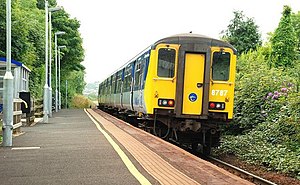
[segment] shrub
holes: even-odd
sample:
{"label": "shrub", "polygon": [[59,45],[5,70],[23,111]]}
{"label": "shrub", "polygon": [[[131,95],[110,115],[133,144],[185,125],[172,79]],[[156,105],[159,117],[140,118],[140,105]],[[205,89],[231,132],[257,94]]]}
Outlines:
{"label": "shrub", "polygon": [[93,107],[94,105],[95,104],[86,97],[85,96],[76,94],[72,100],[72,102],[71,106],[75,108],[90,108],[91,106]]}
{"label": "shrub", "polygon": [[[218,153],[230,153],[250,163],[263,165],[272,170],[288,173],[300,179],[300,111],[299,74],[298,70],[290,68],[283,70],[279,68],[271,68],[268,59],[269,47],[265,47],[240,56],[237,66],[235,101],[235,110],[234,119],[225,133],[232,134],[223,136],[221,146],[215,151]],[[298,69],[300,64],[294,65]]]}
{"label": "shrub", "polygon": [[234,111],[234,118],[229,130],[232,133],[238,134],[246,130],[252,129],[258,124],[266,120],[266,116],[263,108],[265,104],[267,94],[275,91],[283,87],[283,83],[287,81],[292,81],[292,79],[286,75],[281,69],[271,68],[268,65],[263,54],[263,47],[257,51],[248,52],[247,54],[243,54],[239,59],[237,65],[237,72],[236,81]]}
{"label": "shrub", "polygon": [[288,83],[284,83],[289,88],[283,87],[279,91],[269,92],[265,98],[262,108],[265,119],[256,125],[252,130],[245,134],[236,136],[230,135],[222,137],[223,142],[221,146],[217,152],[234,154],[240,158],[250,163],[263,165],[271,170],[279,171],[290,174],[300,179],[300,155],[299,157],[300,149],[300,98],[299,100],[300,93],[296,92],[293,85]]}

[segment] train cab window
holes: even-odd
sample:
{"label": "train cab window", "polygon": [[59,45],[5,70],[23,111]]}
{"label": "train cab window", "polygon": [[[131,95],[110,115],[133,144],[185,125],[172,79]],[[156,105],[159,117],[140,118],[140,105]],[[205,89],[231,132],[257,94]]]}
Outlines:
{"label": "train cab window", "polygon": [[172,78],[174,77],[175,65],[175,60],[176,52],[174,49],[168,48],[160,48],[158,54],[158,65],[157,74],[159,77]]}
{"label": "train cab window", "polygon": [[212,80],[221,81],[227,81],[229,80],[230,66],[230,53],[226,52],[214,52],[213,56],[212,73]]}

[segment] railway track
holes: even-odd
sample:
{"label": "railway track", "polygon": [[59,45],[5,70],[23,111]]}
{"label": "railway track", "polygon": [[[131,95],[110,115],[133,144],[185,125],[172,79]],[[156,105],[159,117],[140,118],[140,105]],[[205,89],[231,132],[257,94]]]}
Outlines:
{"label": "railway track", "polygon": [[191,147],[183,145],[182,145],[171,140],[169,142],[185,150],[202,159],[210,162],[222,168],[231,173],[241,177],[242,178],[249,181],[249,182],[253,182],[254,184],[261,185],[278,185],[275,183],[270,181],[251,173],[235,166],[218,159],[211,156],[206,156],[199,152],[197,152],[193,151]]}
{"label": "railway track", "polygon": [[255,183],[253,184],[264,185],[277,185],[277,184],[262,178],[258,176],[248,172],[242,169],[225,162],[210,156],[206,156],[207,160],[218,166],[223,168],[232,173],[238,175],[243,178],[249,181]]}

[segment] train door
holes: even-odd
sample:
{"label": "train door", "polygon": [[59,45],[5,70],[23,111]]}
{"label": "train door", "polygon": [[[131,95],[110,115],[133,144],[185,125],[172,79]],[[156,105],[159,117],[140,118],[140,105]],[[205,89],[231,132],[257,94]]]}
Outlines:
{"label": "train door", "polygon": [[186,53],[185,56],[184,76],[183,95],[183,101],[182,114],[193,115],[200,115],[202,112],[202,104],[204,72],[205,56],[204,54],[190,53]]}
{"label": "train door", "polygon": [[121,108],[124,108],[123,103],[123,93],[124,79],[125,73],[124,75],[125,71],[125,68],[123,68],[121,72],[121,76],[122,74],[121,79],[122,79],[121,82],[120,96],[120,100]]}
{"label": "train door", "polygon": [[143,82],[144,69],[144,65],[145,59],[141,62],[140,67],[140,72],[139,76],[140,74],[139,81],[139,107],[142,108],[143,106],[143,84],[144,80]]}
{"label": "train door", "polygon": [[140,106],[140,102],[141,98],[140,100],[141,91],[140,93],[141,89],[140,85],[141,83],[141,62],[142,58],[141,57],[136,61],[135,66],[134,83],[134,87],[133,85],[134,91],[133,89],[134,93],[134,102],[133,102],[135,107],[139,108]]}
{"label": "train door", "polygon": [[130,106],[131,110],[134,110],[133,102],[133,98],[134,84],[135,66],[136,62],[135,60],[132,64],[131,76],[130,89]]}

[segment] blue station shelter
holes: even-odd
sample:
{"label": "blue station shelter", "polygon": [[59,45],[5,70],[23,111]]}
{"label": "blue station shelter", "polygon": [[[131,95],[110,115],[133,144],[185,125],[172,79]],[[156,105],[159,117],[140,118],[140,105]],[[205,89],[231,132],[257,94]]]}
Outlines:
{"label": "blue station shelter", "polygon": [[[12,60],[11,63],[11,71],[13,75],[14,79],[13,99],[14,98],[15,99],[19,98],[19,93],[22,92],[29,92],[29,74],[31,71],[30,69],[20,62],[15,60]],[[0,110],[2,113],[3,105],[3,79],[6,72],[6,58],[2,57],[0,57]]]}

